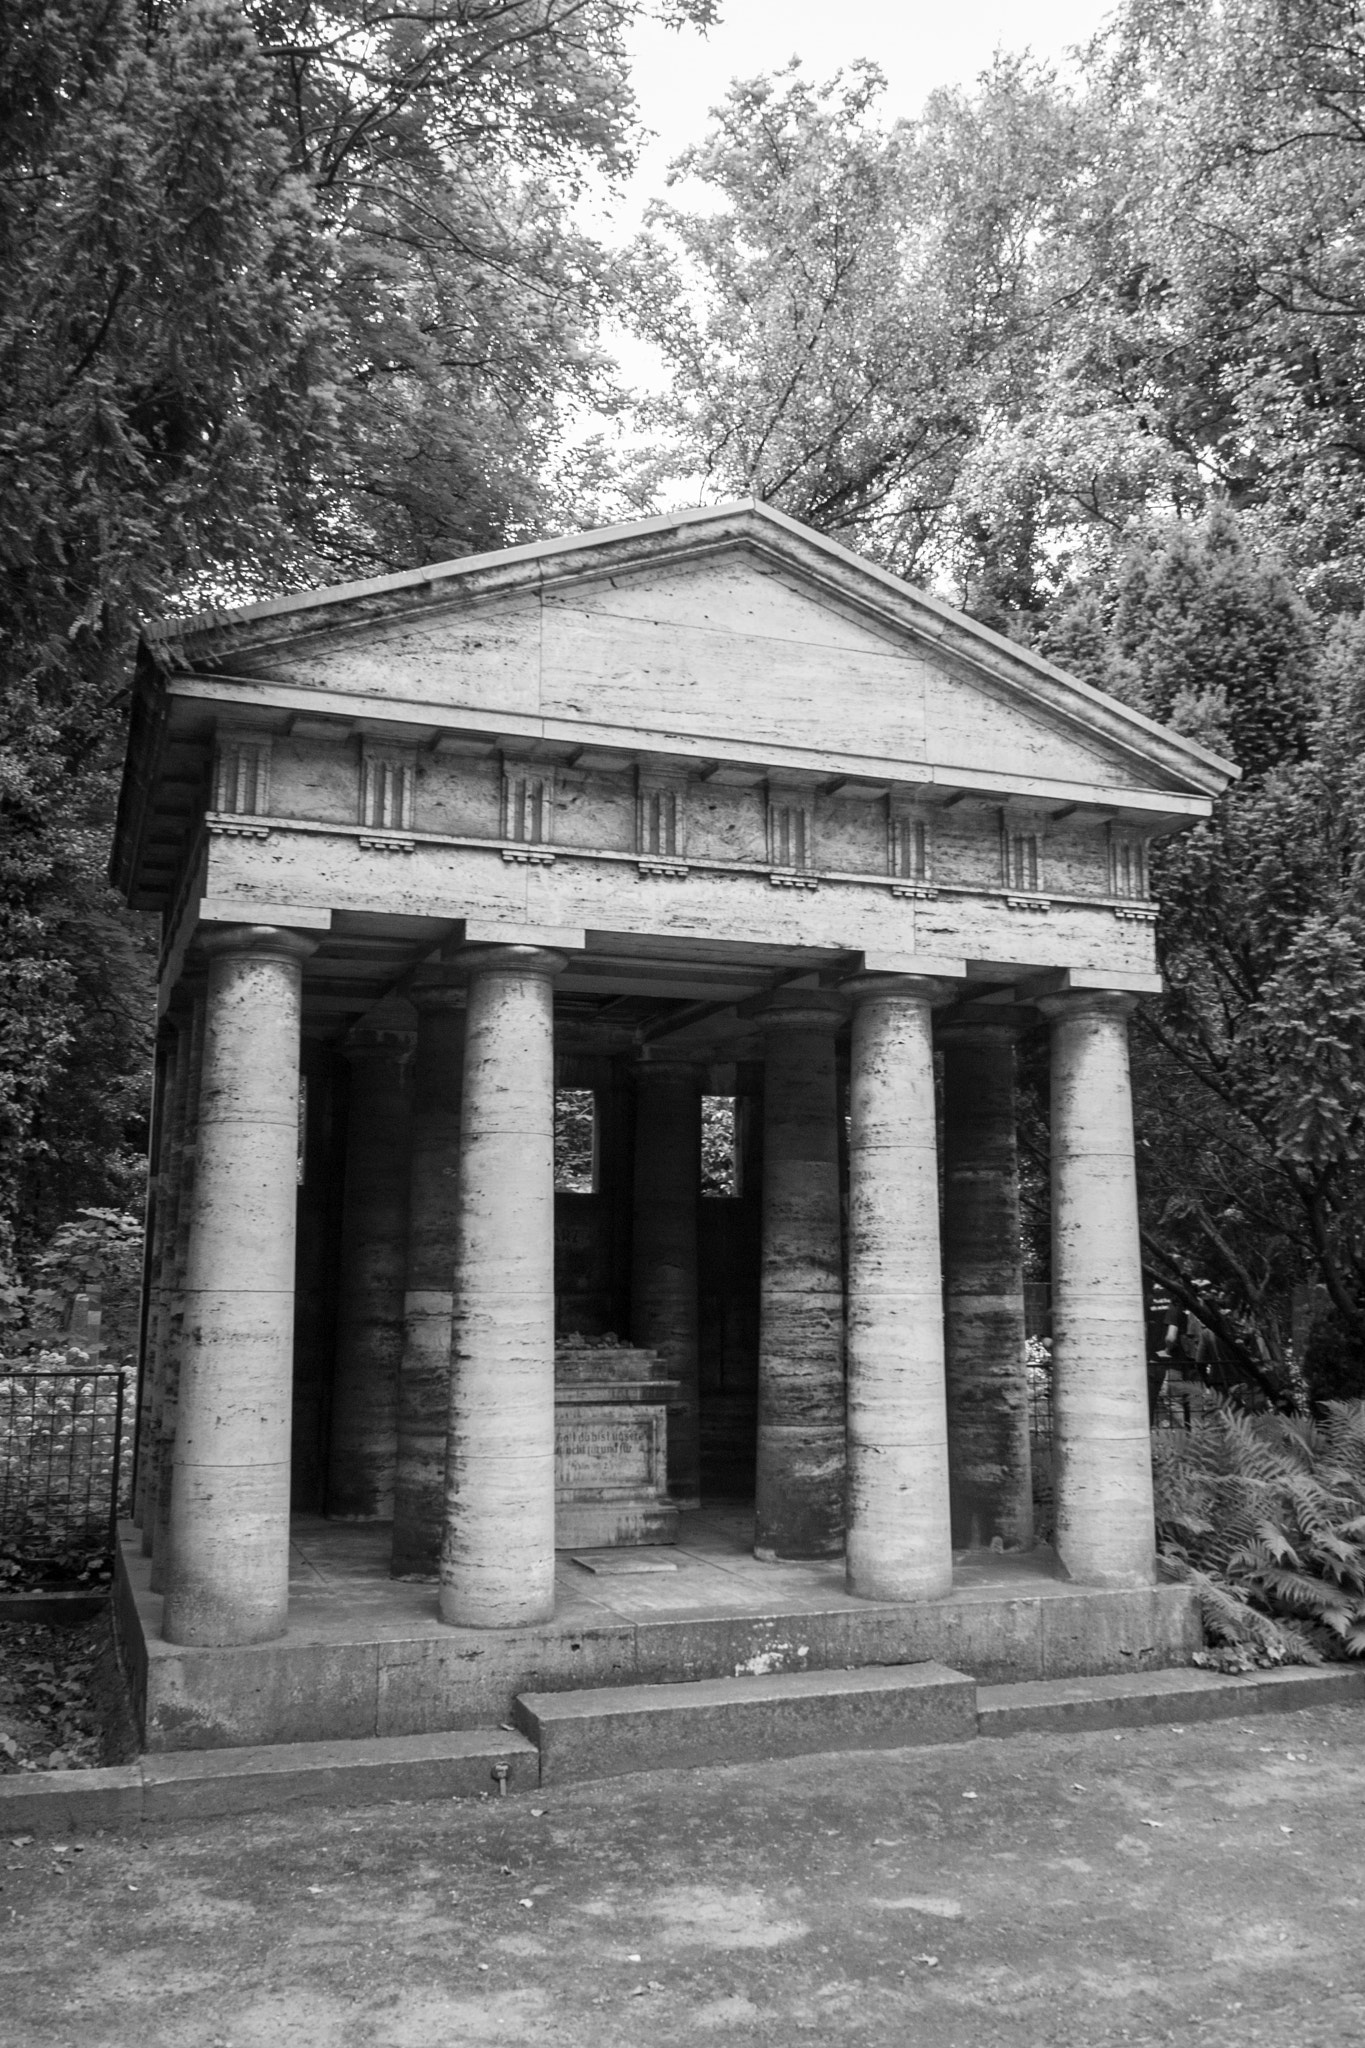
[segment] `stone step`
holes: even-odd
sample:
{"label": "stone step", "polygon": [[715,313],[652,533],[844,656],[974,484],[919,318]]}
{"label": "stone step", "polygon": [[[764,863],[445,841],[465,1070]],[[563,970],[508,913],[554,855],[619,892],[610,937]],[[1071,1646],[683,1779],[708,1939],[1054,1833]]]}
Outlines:
{"label": "stone step", "polygon": [[1318,1667],[1294,1666],[1234,1675],[1187,1667],[978,1687],[978,1730],[983,1737],[1000,1737],[1030,1732],[1060,1732],[1179,1723],[1261,1713],[1277,1713],[1324,1705],[1365,1703],[1365,1667],[1337,1665]]}
{"label": "stone step", "polygon": [[37,1772],[0,1776],[0,1831],[22,1829],[44,1833],[274,1810],[286,1804],[359,1805],[380,1801],[414,1801],[532,1790],[536,1782],[536,1752],[527,1738],[500,1727],[431,1734],[333,1740],[145,1755],[130,1765],[91,1771]]}
{"label": "stone step", "polygon": [[514,1721],[539,1748],[541,1785],[609,1777],[637,1771],[762,1760],[826,1751],[893,1748],[973,1739],[977,1733],[975,1681],[939,1663],[923,1663],[726,1678],[518,1696]]}

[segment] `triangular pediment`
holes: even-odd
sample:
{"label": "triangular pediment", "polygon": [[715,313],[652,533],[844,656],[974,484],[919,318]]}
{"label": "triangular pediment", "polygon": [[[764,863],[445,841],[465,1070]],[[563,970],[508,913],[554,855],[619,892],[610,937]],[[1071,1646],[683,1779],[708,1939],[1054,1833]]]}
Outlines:
{"label": "triangular pediment", "polygon": [[769,508],[747,503],[469,559],[421,572],[275,602],[152,637],[161,664],[355,707],[366,718],[388,705],[396,719],[565,740],[715,754],[811,768],[821,763],[898,780],[1002,778],[1113,789],[1215,794],[1235,771],[1209,754]]}

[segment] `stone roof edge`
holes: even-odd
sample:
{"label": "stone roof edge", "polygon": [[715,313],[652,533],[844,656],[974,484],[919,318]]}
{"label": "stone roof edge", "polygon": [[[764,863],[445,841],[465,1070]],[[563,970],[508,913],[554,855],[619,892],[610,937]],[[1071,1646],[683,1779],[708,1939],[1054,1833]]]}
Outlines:
{"label": "stone roof edge", "polygon": [[[403,598],[439,604],[443,593],[491,596],[673,559],[738,540],[765,547],[807,574],[824,572],[845,597],[969,661],[974,660],[1043,709],[1191,783],[1203,794],[1216,795],[1241,774],[1239,768],[1202,745],[1171,730],[761,500],[750,498],[674,512],[585,532],[459,558],[409,571],[286,595],[227,611],[149,622],[143,628],[143,644],[158,668],[210,666],[234,644],[281,645],[304,634],[362,628],[405,610]],[[676,534],[676,548],[659,545]]]}

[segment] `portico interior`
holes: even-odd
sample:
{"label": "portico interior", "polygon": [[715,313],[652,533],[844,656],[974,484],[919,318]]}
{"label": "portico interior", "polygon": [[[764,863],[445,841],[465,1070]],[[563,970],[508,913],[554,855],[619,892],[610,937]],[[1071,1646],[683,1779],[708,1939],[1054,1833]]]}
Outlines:
{"label": "portico interior", "polygon": [[[750,1622],[764,1628],[763,1567],[803,1614],[865,1602],[868,1615],[952,1596],[957,1554],[1004,1548],[1033,1579],[1055,1567],[1033,1558],[1013,1064],[1021,1028],[1051,1036],[1057,1597],[1090,1587],[1137,1599],[1150,1651],[1187,1621],[1157,1621],[1126,1021],[1136,996],[1158,986],[1145,864],[1152,839],[1206,816],[1228,766],[763,506],[743,505],[620,528],[148,631],[141,657],[114,872],[130,901],[162,912],[164,943],[135,1538],[124,1602],[148,1674],[182,1687],[194,1653],[331,1640],[291,1622],[289,1513],[303,1516],[313,1557],[356,1558],[370,1615],[381,1549],[394,1587],[391,1624],[431,1642],[513,1632],[517,1667],[554,1684],[583,1619],[561,1591],[557,1649],[528,1650],[556,1625],[555,1553],[690,1546],[700,1502],[754,1495],[753,1565],[742,1574]],[[590,1183],[555,1191],[554,1104],[569,1089],[593,1102]],[[737,1175],[731,1193],[702,1191],[702,1098],[733,1101]],[[411,1725],[452,1726],[476,1706],[439,1680]],[[192,1741],[265,1740],[281,1715],[253,1729],[201,1708]]]}

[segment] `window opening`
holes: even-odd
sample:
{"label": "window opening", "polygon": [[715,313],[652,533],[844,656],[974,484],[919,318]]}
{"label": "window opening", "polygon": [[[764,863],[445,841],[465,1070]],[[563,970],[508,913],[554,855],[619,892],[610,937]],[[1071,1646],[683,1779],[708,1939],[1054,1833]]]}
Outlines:
{"label": "window opening", "polygon": [[731,1095],[703,1095],[701,1130],[701,1195],[708,1197],[737,1197],[740,1193],[737,1098]]}
{"label": "window opening", "polygon": [[556,1192],[590,1194],[597,1192],[597,1112],[595,1090],[580,1088],[557,1088],[555,1092],[554,1183]]}

